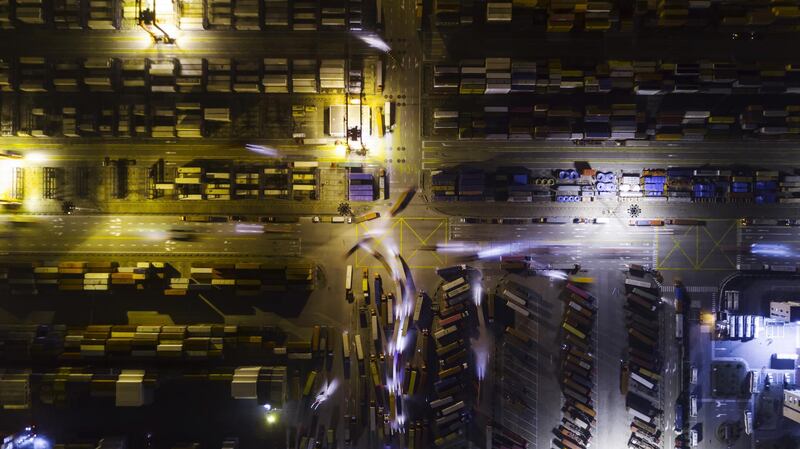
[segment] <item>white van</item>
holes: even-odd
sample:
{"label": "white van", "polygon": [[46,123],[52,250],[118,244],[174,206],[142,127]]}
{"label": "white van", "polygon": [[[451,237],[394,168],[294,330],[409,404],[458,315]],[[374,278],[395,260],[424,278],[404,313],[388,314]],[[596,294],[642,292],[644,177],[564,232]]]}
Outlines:
{"label": "white van", "polygon": [[698,431],[696,430],[690,430],[690,446],[694,447],[698,446],[699,442],[699,438]]}
{"label": "white van", "polygon": [[697,416],[698,412],[698,403],[697,396],[695,395],[691,395],[690,398],[690,407],[689,405],[690,417],[692,417],[693,418]]}
{"label": "white van", "polygon": [[690,365],[690,384],[695,385],[697,385],[698,379],[698,368],[692,365],[691,367]]}

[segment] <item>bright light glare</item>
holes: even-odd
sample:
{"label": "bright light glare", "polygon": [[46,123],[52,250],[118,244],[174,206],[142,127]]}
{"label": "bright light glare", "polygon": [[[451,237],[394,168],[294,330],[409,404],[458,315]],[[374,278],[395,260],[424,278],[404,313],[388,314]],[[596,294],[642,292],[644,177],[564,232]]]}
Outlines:
{"label": "bright light glare", "polygon": [[481,307],[482,295],[482,289],[481,285],[477,285],[473,287],[474,297],[473,295],[474,302],[477,307]]}
{"label": "bright light glare", "polygon": [[515,248],[508,244],[496,246],[485,250],[478,251],[477,256],[480,259],[486,259],[495,258],[514,252]]}
{"label": "bright light glare", "polygon": [[755,243],[751,245],[751,252],[754,254],[774,256],[782,257],[786,257],[791,256],[788,249],[785,245],[779,244],[775,244]]}
{"label": "bright light glare", "polygon": [[14,169],[19,166],[18,161],[11,159],[0,159],[0,200],[10,200],[11,198],[14,175]]}
{"label": "bright light glare", "polygon": [[139,28],[136,28],[135,35],[135,50],[142,50],[150,48],[154,45],[153,37],[143,29]]}
{"label": "bright light glare", "polygon": [[347,146],[341,143],[337,143],[334,148],[335,156],[338,158],[343,159],[347,157]]}
{"label": "bright light glare", "polygon": [[453,242],[455,243],[441,244],[437,244],[436,248],[437,252],[444,253],[458,253],[467,252],[474,253],[479,251],[480,247],[475,244],[467,244],[460,242]]}
{"label": "bright light glare", "polygon": [[152,230],[148,230],[143,233],[143,236],[148,240],[158,241],[167,240],[169,237],[168,233],[164,231]]}
{"label": "bright light glare", "polygon": [[40,436],[36,436],[33,441],[33,448],[36,449],[50,449],[52,446],[50,442],[50,441],[45,438]]}
{"label": "bright light glare", "polygon": [[472,339],[472,347],[475,357],[475,364],[476,374],[479,380],[483,380],[485,377],[492,346],[491,337],[490,333],[486,331],[486,328],[482,326],[479,330],[479,334],[477,339]]}
{"label": "bright light glare", "polygon": [[369,46],[385,53],[389,52],[391,50],[390,46],[377,35],[375,34],[363,34],[357,34],[357,37]]}
{"label": "bright light glare", "polygon": [[364,235],[375,237],[379,237],[384,235],[386,233],[386,229],[375,227],[377,228],[372,228],[363,233],[365,234]]}
{"label": "bright light glare", "polygon": [[278,417],[276,412],[272,412],[272,413],[267,414],[266,419],[267,424],[271,425],[277,422],[277,419]]}
{"label": "bright light glare", "polygon": [[544,270],[540,272],[542,275],[551,279],[564,280],[566,280],[568,277],[566,273],[562,271],[556,270]]}
{"label": "bright light glare", "polygon": [[246,144],[245,147],[248,150],[266,156],[276,158],[280,157],[280,153],[277,149],[260,145],[250,144]]}
{"label": "bright light glare", "polygon": [[237,223],[234,230],[238,233],[262,233],[264,230],[262,225],[257,224]]}
{"label": "bright light glare", "polygon": [[27,153],[24,158],[26,162],[33,163],[41,163],[45,162],[49,159],[48,158],[45,154],[38,152],[34,152],[30,153]]}
{"label": "bright light glare", "polygon": [[314,402],[311,406],[312,409],[316,409],[332,395],[336,389],[338,385],[338,379],[334,379],[324,387],[323,387],[322,391],[319,392]]}
{"label": "bright light glare", "polygon": [[267,403],[265,404],[263,404],[262,408],[267,411],[270,411],[272,408],[271,404]]}

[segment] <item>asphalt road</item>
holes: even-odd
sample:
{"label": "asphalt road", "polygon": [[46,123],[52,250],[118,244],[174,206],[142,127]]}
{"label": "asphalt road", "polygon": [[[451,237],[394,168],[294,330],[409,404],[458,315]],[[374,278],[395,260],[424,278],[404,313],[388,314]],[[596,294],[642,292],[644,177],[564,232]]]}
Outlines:
{"label": "asphalt road", "polygon": [[672,229],[662,229],[655,231],[651,229],[629,228],[626,223],[612,223],[604,225],[580,224],[549,224],[509,225],[486,225],[452,224],[450,232],[450,245],[456,245],[460,242],[477,243],[481,251],[485,251],[489,254],[496,251],[494,259],[503,254],[531,254],[536,261],[542,264],[564,264],[577,263],[588,269],[624,269],[627,263],[653,264],[655,234],[672,234]]}
{"label": "asphalt road", "polygon": [[[587,146],[577,147],[571,143],[559,144],[544,142],[486,141],[482,140],[424,139],[422,161],[424,169],[436,169],[461,165],[480,166],[484,168],[502,166],[523,166],[535,169],[551,169],[557,167],[571,167],[577,162],[588,162],[593,168],[616,170],[622,169],[639,170],[643,168],[674,166],[690,166],[747,164],[757,167],[772,167],[793,170],[796,166],[795,159],[789,156],[794,153],[796,147],[787,143],[772,143],[768,145],[761,143],[718,143],[704,142],[692,144],[678,144],[614,147]],[[753,147],[758,147],[758,151],[753,151]]]}
{"label": "asphalt road", "polygon": [[765,264],[777,266],[796,266],[800,261],[800,229],[795,227],[779,226],[745,226],[741,227],[739,243],[742,254],[739,258],[740,263],[751,264]]}
{"label": "asphalt road", "polygon": [[[34,222],[28,228],[0,240],[0,252],[16,254],[72,254],[142,255],[175,253],[184,256],[293,256],[300,256],[300,226],[292,225],[217,223],[189,223],[181,221],[178,216],[143,216],[139,215],[121,216],[106,215],[102,216],[47,216],[33,217]],[[190,235],[193,241],[179,240]],[[172,232],[176,230],[189,232]]]}
{"label": "asphalt road", "polygon": [[385,36],[391,48],[386,63],[387,82],[384,94],[396,103],[397,118],[395,130],[385,137],[386,147],[391,148],[386,155],[392,187],[396,189],[402,189],[419,184],[420,149],[420,138],[422,131],[422,103],[421,99],[422,45],[415,30],[415,2],[411,0],[385,2],[386,25]]}

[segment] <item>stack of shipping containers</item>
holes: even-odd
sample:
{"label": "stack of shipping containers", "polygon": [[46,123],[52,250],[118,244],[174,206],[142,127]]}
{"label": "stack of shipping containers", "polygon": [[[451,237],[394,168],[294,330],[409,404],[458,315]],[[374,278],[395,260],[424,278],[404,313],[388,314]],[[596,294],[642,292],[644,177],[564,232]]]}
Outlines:
{"label": "stack of shipping containers", "polygon": [[298,161],[293,163],[292,170],[292,195],[296,198],[309,198],[314,199],[318,198],[317,191],[318,162],[313,161],[309,162]]}
{"label": "stack of shipping containers", "polygon": [[486,69],[485,60],[478,59],[476,60],[465,60],[461,62],[461,73],[459,91],[460,94],[485,94],[487,84],[486,75]]}
{"label": "stack of shipping containers", "polygon": [[288,59],[284,58],[266,58],[263,60],[264,70],[262,80],[263,89],[265,93],[289,93],[289,66]]}
{"label": "stack of shipping containers", "polygon": [[777,194],[779,174],[777,171],[756,171],[755,182],[753,186],[753,190],[755,195],[754,199],[756,204],[771,204],[777,202]]}
{"label": "stack of shipping containers", "polygon": [[511,58],[486,58],[486,83],[485,94],[508,94],[511,89]]}
{"label": "stack of shipping containers", "polygon": [[317,93],[319,90],[317,80],[317,60],[304,59],[300,60],[296,59],[292,61],[292,93]]}
{"label": "stack of shipping containers", "polygon": [[232,70],[232,60],[228,58],[214,58],[206,60],[206,77],[207,75],[206,88],[207,92],[231,92]]}
{"label": "stack of shipping containers", "polygon": [[227,170],[225,171],[218,171],[214,172],[208,171],[205,174],[206,183],[205,183],[204,188],[205,198],[209,200],[230,200],[231,198],[230,192],[231,188],[231,172]]}
{"label": "stack of shipping containers", "polygon": [[642,186],[645,196],[649,198],[665,198],[666,171],[661,169],[647,169],[642,172]]}
{"label": "stack of shipping containers", "polygon": [[175,178],[175,184],[179,191],[179,199],[186,200],[202,200],[203,196],[201,188],[202,179],[204,171],[202,167],[178,167],[178,177]]}
{"label": "stack of shipping containers", "polygon": [[436,171],[432,173],[432,188],[434,200],[445,201],[453,201],[457,199],[456,192],[456,187],[458,176],[455,172]]}
{"label": "stack of shipping containers", "polygon": [[351,170],[348,177],[348,185],[349,183],[348,196],[350,201],[373,201],[375,198],[375,182],[374,177],[371,173],[355,172]]}
{"label": "stack of shipping containers", "polygon": [[622,373],[621,393],[626,395],[626,405],[631,416],[631,435],[628,442],[635,447],[660,447],[660,434],[652,429],[657,426],[656,419],[659,397],[658,383],[661,379],[661,366],[659,328],[661,308],[660,291],[643,268],[637,265],[630,265],[629,276],[625,281],[627,300],[625,307],[629,342],[627,358]]}
{"label": "stack of shipping containers", "polygon": [[556,447],[575,448],[590,447],[596,413],[594,407],[593,391],[594,385],[595,361],[593,331],[596,311],[595,298],[581,286],[570,282],[561,295],[566,306],[562,321],[563,336],[561,374],[561,389],[565,399],[561,423],[553,430],[556,437],[552,442]]}
{"label": "stack of shipping containers", "polygon": [[270,198],[287,197],[289,194],[289,179],[288,175],[289,171],[287,167],[271,167],[263,169],[264,177],[264,186],[263,193],[265,198]]}
{"label": "stack of shipping containers", "polygon": [[780,202],[785,203],[800,202],[800,176],[796,175],[785,175],[780,182]]}
{"label": "stack of shipping containers", "polygon": [[235,29],[240,30],[260,30],[259,11],[259,4],[264,0],[235,0],[233,9],[233,13]]}
{"label": "stack of shipping containers", "polygon": [[[472,293],[468,275],[464,270],[456,270],[456,274],[446,273],[437,315],[434,320],[433,335],[439,362],[438,379],[434,384],[435,399],[430,402],[430,407],[435,412],[436,446],[449,445],[459,441],[464,445],[467,431],[463,417],[468,416],[472,404],[470,398],[474,396],[472,377],[467,360],[469,351],[468,336],[474,329],[474,323],[469,320],[470,300]],[[445,274],[445,270],[441,270],[440,275]]]}
{"label": "stack of shipping containers", "polygon": [[254,169],[251,171],[237,171],[235,179],[235,197],[238,199],[257,199],[259,196],[260,185],[259,180],[259,173]]}
{"label": "stack of shipping containers", "polygon": [[486,179],[485,173],[481,170],[476,170],[464,169],[459,172],[458,181],[458,197],[459,201],[481,201],[485,199]]}

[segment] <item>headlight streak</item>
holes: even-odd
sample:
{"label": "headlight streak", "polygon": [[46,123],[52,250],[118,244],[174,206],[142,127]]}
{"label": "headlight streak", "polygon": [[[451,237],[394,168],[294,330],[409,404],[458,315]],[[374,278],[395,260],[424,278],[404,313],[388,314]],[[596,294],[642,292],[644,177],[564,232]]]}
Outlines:
{"label": "headlight streak", "polygon": [[279,158],[280,154],[277,149],[260,145],[252,144],[246,144],[245,147],[247,150],[266,156],[274,158]]}
{"label": "headlight streak", "polygon": [[[416,290],[411,269],[405,260],[398,252],[393,242],[387,241],[382,242],[381,249],[376,248],[377,242],[374,236],[384,234],[378,230],[370,233],[355,245],[346,253],[348,258],[360,249],[364,251],[379,261],[389,274],[399,291],[396,297],[395,306],[386,312],[394,314],[394,321],[395,331],[391,336],[386,335],[383,353],[390,362],[387,371],[384,375],[387,391],[395,397],[395,407],[390,413],[394,418],[390,423],[391,432],[404,432],[405,416],[401,413],[402,387],[404,379],[404,370],[400,368],[405,365],[403,355],[412,339],[408,333],[414,330],[403,332],[402,329],[408,329],[414,308],[414,301]],[[322,393],[311,407],[315,409],[327,399],[328,395]]]}

